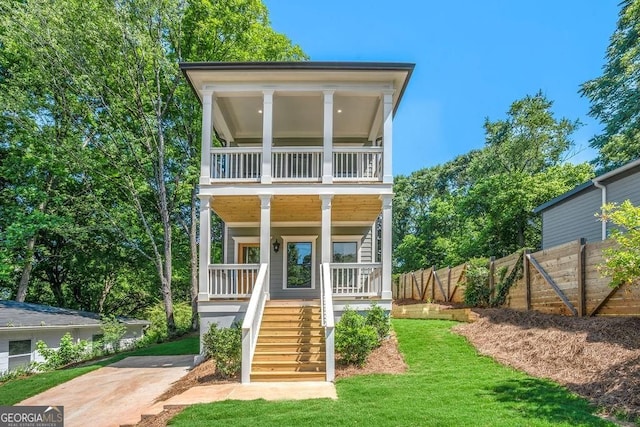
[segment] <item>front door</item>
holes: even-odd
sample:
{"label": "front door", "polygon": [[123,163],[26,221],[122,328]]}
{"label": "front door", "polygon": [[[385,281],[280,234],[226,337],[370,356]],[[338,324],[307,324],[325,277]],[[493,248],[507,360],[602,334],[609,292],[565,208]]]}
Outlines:
{"label": "front door", "polygon": [[[259,243],[242,243],[238,245],[239,264],[260,264],[260,248]],[[257,274],[254,270],[240,270],[238,280],[239,294],[250,294],[256,281]]]}

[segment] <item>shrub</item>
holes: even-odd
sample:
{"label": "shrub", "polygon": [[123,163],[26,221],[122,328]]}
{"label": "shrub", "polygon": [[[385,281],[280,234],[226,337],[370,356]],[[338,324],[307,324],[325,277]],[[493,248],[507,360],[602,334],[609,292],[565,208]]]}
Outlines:
{"label": "shrub", "polygon": [[[145,345],[151,343],[157,343],[165,341],[169,337],[164,307],[161,302],[145,310],[144,318],[152,322],[145,334],[144,341],[141,345]],[[176,325],[177,335],[183,334],[189,331],[191,327],[191,307],[189,303],[179,302],[174,305],[174,318]]]}
{"label": "shrub", "polygon": [[365,324],[374,327],[377,333],[379,343],[383,339],[388,336],[391,327],[388,313],[374,302],[371,307],[367,312],[365,319]]}
{"label": "shrub", "polygon": [[36,343],[36,347],[39,353],[45,359],[44,363],[40,364],[40,367],[44,369],[55,369],[73,363],[79,362],[87,358],[90,354],[88,343],[84,340],[80,340],[79,342],[74,344],[71,334],[67,332],[60,340],[60,344],[58,349],[48,348],[47,344],[41,340]]}
{"label": "shrub", "polygon": [[241,367],[242,349],[242,330],[239,323],[235,323],[229,328],[219,328],[216,323],[212,323],[207,331],[203,336],[203,346],[206,356],[211,358],[215,362],[217,371],[224,377],[232,376],[238,373]]}
{"label": "shrub", "polygon": [[377,329],[365,323],[365,318],[354,310],[347,308],[344,312],[340,320],[336,325],[335,332],[335,348],[340,357],[339,360],[347,364],[354,364],[358,366],[363,366],[372,350],[379,345]]}
{"label": "shrub", "polygon": [[475,307],[486,307],[490,305],[491,293],[488,284],[489,275],[488,260],[483,258],[475,258],[470,260],[466,272],[466,285],[464,293],[464,300],[465,304]]}

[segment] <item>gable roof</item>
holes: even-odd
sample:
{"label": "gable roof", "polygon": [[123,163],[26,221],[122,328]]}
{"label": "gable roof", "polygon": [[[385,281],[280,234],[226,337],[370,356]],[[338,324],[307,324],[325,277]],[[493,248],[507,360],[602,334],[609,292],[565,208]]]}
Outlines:
{"label": "gable roof", "polygon": [[[20,328],[36,329],[41,328],[82,327],[101,326],[101,321],[100,315],[96,313],[69,309],[37,304],[27,303],[8,300],[0,300],[0,331],[13,330]],[[149,321],[135,319],[124,317],[117,317],[119,321],[127,325],[150,325]]]}
{"label": "gable roof", "polygon": [[568,199],[574,196],[584,192],[598,184],[605,184],[609,182],[614,181],[631,174],[640,172],[640,158],[639,158],[611,171],[598,176],[589,181],[585,182],[545,203],[538,206],[532,211],[535,213],[539,213]]}

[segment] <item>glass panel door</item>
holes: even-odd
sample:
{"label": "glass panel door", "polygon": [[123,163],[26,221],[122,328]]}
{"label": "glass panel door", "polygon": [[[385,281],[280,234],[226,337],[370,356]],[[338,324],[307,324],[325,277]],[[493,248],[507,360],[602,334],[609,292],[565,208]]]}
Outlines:
{"label": "glass panel door", "polygon": [[286,249],[286,257],[287,280],[286,287],[289,289],[308,289],[312,288],[312,242],[288,242]]}
{"label": "glass panel door", "polygon": [[[260,264],[260,248],[258,243],[244,243],[239,245],[238,249],[239,251],[239,260],[240,264]],[[257,277],[257,272],[243,270],[239,272],[238,283],[238,293],[245,294],[251,293]]]}

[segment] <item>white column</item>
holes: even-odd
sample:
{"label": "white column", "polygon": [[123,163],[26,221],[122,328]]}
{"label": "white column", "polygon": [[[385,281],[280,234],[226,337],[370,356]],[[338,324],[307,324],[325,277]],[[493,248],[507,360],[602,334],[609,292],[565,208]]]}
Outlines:
{"label": "white column", "polygon": [[333,141],[333,111],[334,107],[333,100],[334,91],[330,90],[323,91],[324,97],[324,111],[323,118],[324,116],[323,145],[323,160],[322,183],[329,184],[333,182],[333,173],[332,169],[333,157],[332,149]]}
{"label": "white column", "polygon": [[213,129],[213,113],[214,95],[213,91],[207,91],[203,91],[202,108],[203,108],[202,115],[201,163],[200,184],[210,184],[211,180],[211,145]]}
{"label": "white column", "polygon": [[393,183],[392,166],[392,139],[393,117],[393,106],[392,101],[393,91],[385,91],[383,95],[383,100],[384,104],[383,109],[383,117],[384,121],[383,134],[383,183]]}
{"label": "white column", "polygon": [[268,184],[272,182],[272,156],[271,152],[273,141],[273,98],[274,90],[265,90],[263,93],[263,138],[262,145],[263,149],[262,154],[262,173],[261,182],[264,184]]}
{"label": "white column", "polygon": [[381,195],[382,205],[382,273],[382,291],[381,298],[384,300],[392,300],[392,295],[391,281],[392,275],[392,195]]}
{"label": "white column", "polygon": [[[271,238],[271,215],[270,211],[271,195],[260,195],[261,208],[260,221],[260,264],[266,264],[269,266],[267,271],[270,272],[270,260]],[[267,295],[267,299],[269,299],[270,280],[269,279],[270,274],[268,272],[265,285],[265,292]]]}
{"label": "white column", "polygon": [[327,263],[331,262],[331,204],[333,195],[324,194],[320,195],[321,203],[321,214],[322,212],[321,221],[321,235],[322,239],[321,258],[321,263]]}
{"label": "white column", "polygon": [[198,301],[209,301],[209,269],[211,249],[211,198],[208,196],[200,196],[200,234],[199,257],[199,288]]}

